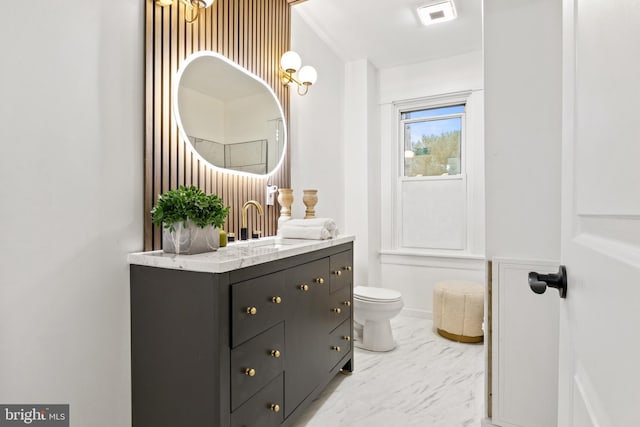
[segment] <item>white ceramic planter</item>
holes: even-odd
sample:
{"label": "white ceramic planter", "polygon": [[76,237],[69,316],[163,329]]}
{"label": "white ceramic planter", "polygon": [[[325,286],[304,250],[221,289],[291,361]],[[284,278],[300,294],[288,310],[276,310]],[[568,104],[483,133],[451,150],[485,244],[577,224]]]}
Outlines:
{"label": "white ceramic planter", "polygon": [[171,232],[166,228],[163,227],[163,251],[168,253],[183,254],[194,254],[215,251],[219,248],[219,243],[220,233],[218,228],[211,226],[203,228],[198,227],[190,221],[187,221],[186,228],[182,222],[174,223],[173,226],[175,231]]}

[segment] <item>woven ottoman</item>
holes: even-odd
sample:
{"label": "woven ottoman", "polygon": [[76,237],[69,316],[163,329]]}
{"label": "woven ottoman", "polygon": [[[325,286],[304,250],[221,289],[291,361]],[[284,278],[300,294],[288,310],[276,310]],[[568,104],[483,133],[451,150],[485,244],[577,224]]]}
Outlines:
{"label": "woven ottoman", "polygon": [[468,343],[483,342],[483,333],[482,326],[484,314],[484,287],[478,283],[463,281],[451,280],[437,283],[434,289],[433,298],[433,325],[439,335],[451,340]]}

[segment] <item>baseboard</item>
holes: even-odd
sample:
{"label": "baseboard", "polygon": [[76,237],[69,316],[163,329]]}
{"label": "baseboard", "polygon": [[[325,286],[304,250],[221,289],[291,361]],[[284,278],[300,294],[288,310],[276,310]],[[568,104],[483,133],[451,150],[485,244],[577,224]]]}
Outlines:
{"label": "baseboard", "polygon": [[481,420],[481,427],[498,427],[491,422],[493,421],[489,418],[485,418]]}
{"label": "baseboard", "polygon": [[433,320],[433,316],[431,311],[422,310],[418,309],[407,308],[403,308],[400,314],[401,315],[408,317],[419,318],[424,319]]}

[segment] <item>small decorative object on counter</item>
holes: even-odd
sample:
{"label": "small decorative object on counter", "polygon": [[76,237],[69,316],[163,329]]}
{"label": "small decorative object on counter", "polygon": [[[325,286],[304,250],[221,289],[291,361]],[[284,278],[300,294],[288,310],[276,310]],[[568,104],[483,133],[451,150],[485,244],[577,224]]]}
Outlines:
{"label": "small decorative object on counter", "polygon": [[156,204],[151,212],[153,224],[163,226],[163,250],[168,253],[183,254],[193,254],[218,250],[220,241],[220,234],[219,230],[223,225],[229,211],[229,207],[225,207],[221,198],[214,194],[208,195],[195,186],[188,187],[180,186],[179,188],[168,191],[159,196]]}
{"label": "small decorative object on counter", "polygon": [[291,217],[291,206],[294,200],[293,195],[293,190],[289,188],[280,188],[278,191],[278,196],[277,200],[281,207],[280,212],[280,217]]}
{"label": "small decorative object on counter", "polygon": [[234,232],[230,232],[227,234],[227,238],[228,242],[234,242],[235,240],[235,234]]}
{"label": "small decorative object on counter", "polygon": [[254,230],[252,233],[252,239],[259,239],[261,236],[261,230]]}
{"label": "small decorative object on counter", "polygon": [[219,243],[220,247],[226,247],[227,245],[227,234],[225,230],[221,229],[220,230],[220,241]]}
{"label": "small decorative object on counter", "polygon": [[303,202],[306,207],[305,215],[305,219],[315,218],[315,206],[318,200],[317,194],[317,190],[313,189],[303,190]]}

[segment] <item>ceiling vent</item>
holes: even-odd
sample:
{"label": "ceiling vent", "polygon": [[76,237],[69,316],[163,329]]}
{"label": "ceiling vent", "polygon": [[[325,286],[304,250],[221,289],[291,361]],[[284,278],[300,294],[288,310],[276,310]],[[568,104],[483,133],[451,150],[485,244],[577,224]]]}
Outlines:
{"label": "ceiling vent", "polygon": [[417,9],[417,11],[421,21],[425,26],[441,22],[449,21],[455,19],[457,15],[453,0],[447,0],[434,3],[423,6]]}

